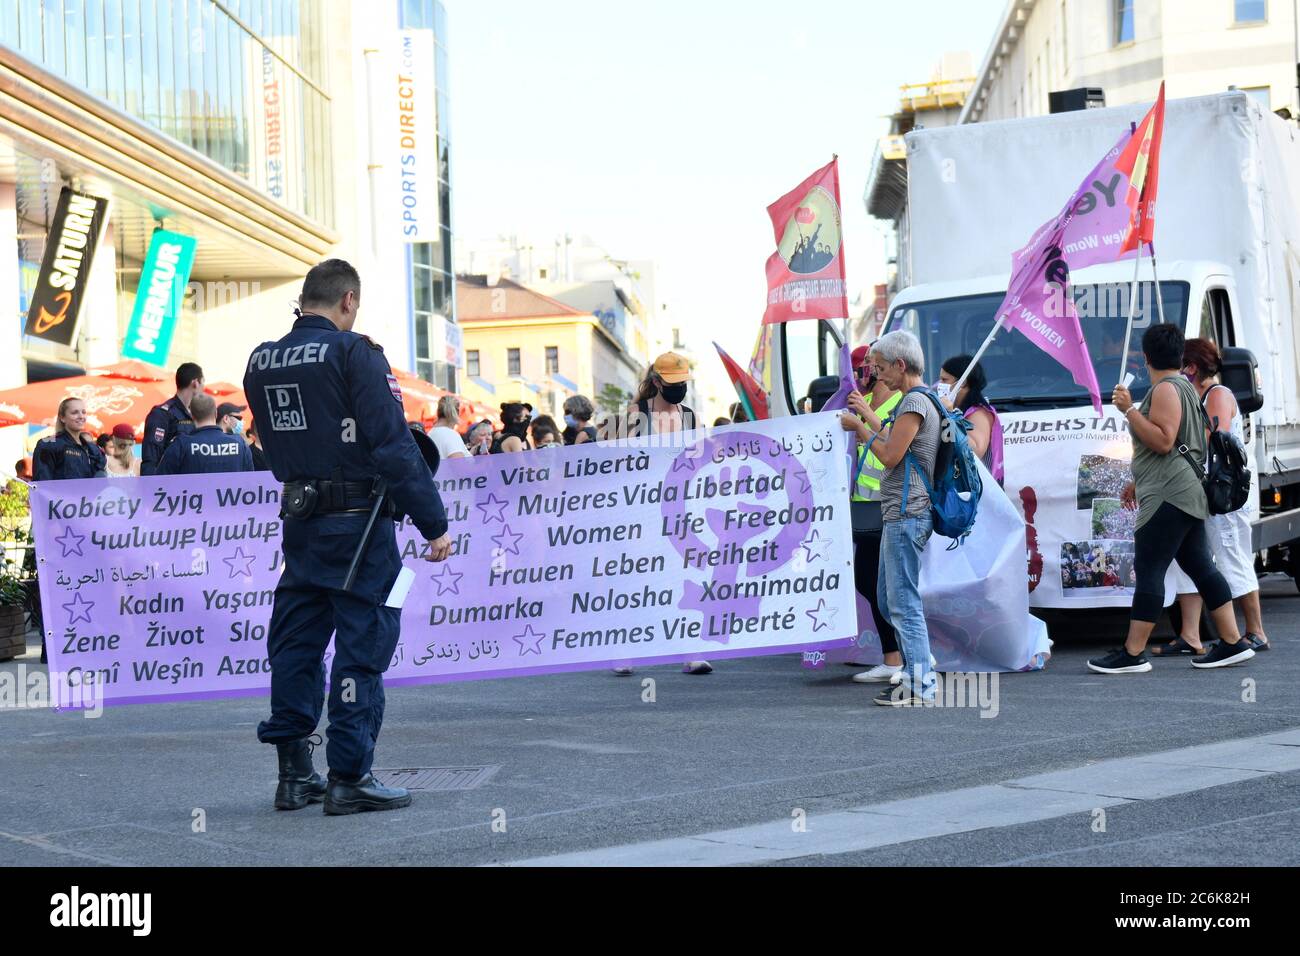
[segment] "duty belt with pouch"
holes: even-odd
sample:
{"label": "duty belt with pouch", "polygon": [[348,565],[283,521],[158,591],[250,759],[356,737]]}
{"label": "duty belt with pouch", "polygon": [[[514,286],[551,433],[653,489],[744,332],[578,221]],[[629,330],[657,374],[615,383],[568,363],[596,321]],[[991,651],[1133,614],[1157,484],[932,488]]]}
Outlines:
{"label": "duty belt with pouch", "polygon": [[302,519],[333,513],[369,511],[380,492],[377,479],[370,481],[350,481],[338,479],[305,479],[307,480],[284,482],[281,500],[281,516]]}

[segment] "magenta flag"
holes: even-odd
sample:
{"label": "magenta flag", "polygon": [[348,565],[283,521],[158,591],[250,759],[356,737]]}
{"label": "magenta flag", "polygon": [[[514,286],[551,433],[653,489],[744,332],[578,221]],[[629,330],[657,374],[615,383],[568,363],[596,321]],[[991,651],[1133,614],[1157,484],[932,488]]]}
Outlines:
{"label": "magenta flag", "polygon": [[1097,412],[1101,414],[1101,398],[1095,372],[1068,287],[1072,270],[1134,255],[1122,247],[1130,216],[1126,200],[1129,178],[1114,165],[1132,134],[1128,130],[1084,179],[1058,215],[1041,226],[1024,247],[1012,255],[1012,274],[1007,294],[998,312],[1005,325],[1018,330],[1070,371],[1076,384],[1087,389]]}

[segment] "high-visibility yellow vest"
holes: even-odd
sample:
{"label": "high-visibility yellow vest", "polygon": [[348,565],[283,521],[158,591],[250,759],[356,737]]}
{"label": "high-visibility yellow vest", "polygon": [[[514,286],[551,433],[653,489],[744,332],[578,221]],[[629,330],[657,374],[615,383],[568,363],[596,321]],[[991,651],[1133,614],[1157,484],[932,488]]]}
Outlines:
{"label": "high-visibility yellow vest", "polygon": [[[857,467],[856,471],[857,477],[851,500],[865,501],[877,500],[880,495],[881,480],[886,468],[873,452],[868,451],[865,444],[860,444],[858,448]],[[888,418],[903,396],[903,392],[898,391],[889,395],[879,406],[869,405],[879,418],[884,419]]]}

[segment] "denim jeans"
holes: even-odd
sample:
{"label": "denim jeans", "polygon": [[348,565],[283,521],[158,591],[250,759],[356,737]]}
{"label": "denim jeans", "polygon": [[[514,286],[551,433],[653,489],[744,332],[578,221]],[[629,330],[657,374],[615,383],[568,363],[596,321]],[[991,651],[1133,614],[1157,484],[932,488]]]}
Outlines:
{"label": "denim jeans", "polygon": [[881,558],[877,589],[878,604],[884,616],[897,632],[897,640],[903,659],[902,681],[922,698],[934,698],[936,679],[930,663],[930,644],[919,588],[920,558],[932,533],[932,519],[928,510],[921,515],[883,523]]}

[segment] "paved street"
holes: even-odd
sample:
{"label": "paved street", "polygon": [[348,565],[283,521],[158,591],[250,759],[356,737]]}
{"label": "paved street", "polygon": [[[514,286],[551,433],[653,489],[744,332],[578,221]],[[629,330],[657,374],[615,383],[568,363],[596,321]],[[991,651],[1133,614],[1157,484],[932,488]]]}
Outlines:
{"label": "paved street", "polygon": [[[1119,630],[1058,640],[1055,657],[1043,673],[1003,676],[994,719],[974,708],[893,712],[870,705],[871,688],[849,683],[850,668],[805,673],[792,656],[723,662],[712,676],[696,677],[657,667],[624,679],[602,672],[391,690],[378,767],[487,767],[474,789],[416,793],[413,808],[392,813],[326,819],[317,808],[289,814],[271,810],[275,752],[254,742],[254,725],[265,714],[265,698],[114,708],[98,720],[34,710],[0,711],[0,865],[29,864],[438,864],[563,863],[912,864],[1160,865],[1300,864],[1300,596],[1290,578],[1265,578],[1265,616],[1275,648],[1244,667],[1199,673],[1182,661],[1158,661],[1152,675],[1108,679],[1085,671],[1084,658],[1118,642]],[[641,702],[645,677],[655,678],[655,703]],[[203,810],[207,832],[192,833],[195,810]],[[1254,703],[1242,700],[1247,678],[1254,681]],[[806,827],[796,833],[797,809],[806,813]]]}

